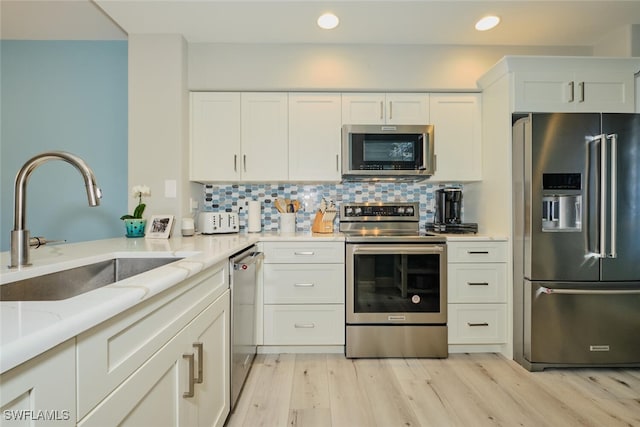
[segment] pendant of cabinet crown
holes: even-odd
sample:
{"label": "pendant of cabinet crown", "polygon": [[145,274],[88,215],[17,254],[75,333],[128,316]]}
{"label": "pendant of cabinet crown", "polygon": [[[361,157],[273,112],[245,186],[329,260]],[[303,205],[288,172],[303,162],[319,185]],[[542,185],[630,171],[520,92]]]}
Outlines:
{"label": "pendant of cabinet crown", "polygon": [[419,125],[429,123],[429,94],[425,93],[342,93],[342,124],[378,124]]}

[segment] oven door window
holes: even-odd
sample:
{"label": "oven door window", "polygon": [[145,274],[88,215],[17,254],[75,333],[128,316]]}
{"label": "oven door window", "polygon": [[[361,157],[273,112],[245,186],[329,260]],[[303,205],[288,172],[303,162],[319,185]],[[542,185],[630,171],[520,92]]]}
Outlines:
{"label": "oven door window", "polygon": [[354,313],[437,313],[441,311],[441,267],[440,254],[436,253],[393,253],[359,254],[355,253],[353,257],[353,298],[353,307]]}

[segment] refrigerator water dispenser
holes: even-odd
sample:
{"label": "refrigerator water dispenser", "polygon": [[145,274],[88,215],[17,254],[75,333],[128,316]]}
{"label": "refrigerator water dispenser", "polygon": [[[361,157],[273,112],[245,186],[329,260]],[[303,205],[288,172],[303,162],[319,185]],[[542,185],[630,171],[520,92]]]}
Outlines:
{"label": "refrigerator water dispenser", "polygon": [[581,231],[581,194],[576,195],[547,195],[542,197],[542,231],[552,232],[561,231]]}

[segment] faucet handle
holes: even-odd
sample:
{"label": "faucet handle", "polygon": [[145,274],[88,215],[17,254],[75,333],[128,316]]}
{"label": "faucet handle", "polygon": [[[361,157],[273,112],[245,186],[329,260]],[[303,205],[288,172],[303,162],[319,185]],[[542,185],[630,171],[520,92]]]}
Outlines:
{"label": "faucet handle", "polygon": [[44,245],[49,244],[65,243],[67,241],[65,240],[48,240],[44,237],[42,236],[39,236],[35,237],[31,237],[29,240],[29,246],[32,247],[37,248]]}

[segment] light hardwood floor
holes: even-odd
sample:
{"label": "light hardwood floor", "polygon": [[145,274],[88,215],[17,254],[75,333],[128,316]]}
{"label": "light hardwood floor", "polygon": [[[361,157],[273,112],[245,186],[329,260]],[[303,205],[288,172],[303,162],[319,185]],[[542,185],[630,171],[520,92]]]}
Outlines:
{"label": "light hardwood floor", "polygon": [[531,374],[514,362],[496,354],[452,354],[446,359],[348,359],[338,354],[281,354],[277,355],[258,355],[236,407],[226,423],[228,427],[247,426],[363,427],[456,426],[604,426],[640,426],[640,369],[552,369]]}

